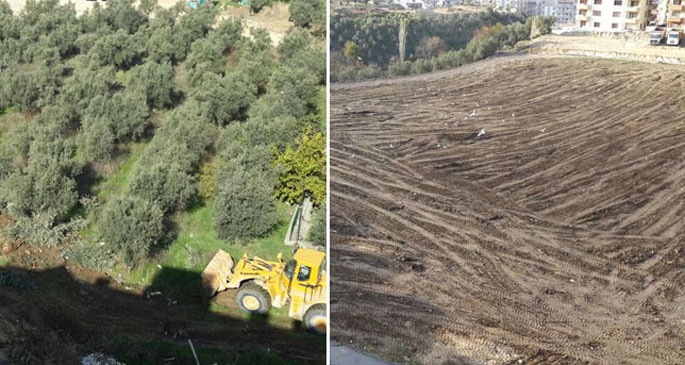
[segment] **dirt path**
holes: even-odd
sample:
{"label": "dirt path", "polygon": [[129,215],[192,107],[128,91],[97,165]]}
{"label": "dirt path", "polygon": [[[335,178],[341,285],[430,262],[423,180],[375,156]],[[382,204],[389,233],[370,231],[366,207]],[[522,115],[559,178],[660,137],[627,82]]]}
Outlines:
{"label": "dirt path", "polygon": [[0,350],[23,351],[25,364],[64,364],[73,363],[73,357],[96,351],[108,351],[115,336],[124,336],[152,341],[178,342],[185,345],[188,339],[192,339],[196,346],[208,346],[243,352],[272,351],[286,358],[304,363],[321,364],[325,362],[326,346],[324,338],[306,333],[303,329],[288,330],[269,326],[262,318],[246,320],[230,315],[217,314],[200,305],[187,305],[171,304],[162,296],[149,297],[133,292],[99,277],[94,284],[83,280],[84,272],[75,274],[60,266],[44,270],[11,269],[30,287],[22,288],[2,286],[0,293]]}
{"label": "dirt path", "polygon": [[465,362],[501,364],[517,363],[678,364],[685,358],[685,325],[682,314],[685,297],[685,250],[683,214],[685,159],[685,127],[679,118],[685,113],[683,70],[673,66],[571,58],[544,59],[534,56],[498,58],[439,74],[338,86],[332,92],[331,135],[332,293],[332,332],[340,342],[372,347],[394,360],[437,364],[461,358]]}

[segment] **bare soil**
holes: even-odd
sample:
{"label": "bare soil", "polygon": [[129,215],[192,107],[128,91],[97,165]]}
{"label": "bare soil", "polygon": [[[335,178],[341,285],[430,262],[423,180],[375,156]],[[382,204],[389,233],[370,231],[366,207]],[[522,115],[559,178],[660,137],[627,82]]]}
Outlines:
{"label": "bare soil", "polygon": [[530,41],[522,42],[516,46],[525,48],[528,53],[550,55],[577,55],[658,63],[685,64],[685,47],[661,45],[655,46],[649,45],[649,34],[645,32],[629,32],[609,35],[605,34],[584,33],[564,34],[560,35],[550,34],[542,36]]}
{"label": "bare soil", "polygon": [[[111,354],[121,346],[115,339],[119,337],[141,339],[141,346],[130,351],[148,351],[144,343],[156,341],[186,345],[189,338],[199,347],[210,347],[248,355],[260,351],[275,352],[284,358],[297,363],[323,364],[326,358],[325,338],[313,335],[296,326],[290,329],[271,327],[263,317],[257,317],[246,320],[231,314],[221,314],[210,311],[205,300],[199,294],[199,277],[197,273],[165,267],[158,275],[150,288],[140,289],[131,288],[99,273],[74,266],[61,260],[56,251],[23,244],[7,255],[13,258],[13,265],[0,268],[0,277],[10,275],[12,279],[9,285],[0,281],[0,352],[25,364],[73,364],[83,355],[97,351]],[[178,304],[161,295],[155,295],[155,282],[167,281],[183,275],[198,276],[198,294],[195,303]],[[224,292],[215,300],[235,313],[235,292]]]}
{"label": "bare soil", "polygon": [[448,72],[406,79],[340,85],[331,91],[331,211],[332,333],[334,339],[400,362],[424,363],[551,364],[683,364],[685,358],[685,226],[681,217],[685,214],[685,96],[685,72],[680,67],[582,58],[497,58]]}

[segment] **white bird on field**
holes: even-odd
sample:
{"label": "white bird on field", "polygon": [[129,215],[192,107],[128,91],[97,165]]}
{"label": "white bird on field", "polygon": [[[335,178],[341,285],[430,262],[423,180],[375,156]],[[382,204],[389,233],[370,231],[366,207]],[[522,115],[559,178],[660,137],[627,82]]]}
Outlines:
{"label": "white bird on field", "polygon": [[479,137],[485,135],[485,128],[482,128],[477,135],[477,137]]}
{"label": "white bird on field", "polygon": [[542,128],[540,131],[541,133],[546,131],[546,128]]}
{"label": "white bird on field", "polygon": [[472,117],[476,115],[477,113],[477,111],[476,110],[472,110],[474,111],[470,113],[469,116]]}

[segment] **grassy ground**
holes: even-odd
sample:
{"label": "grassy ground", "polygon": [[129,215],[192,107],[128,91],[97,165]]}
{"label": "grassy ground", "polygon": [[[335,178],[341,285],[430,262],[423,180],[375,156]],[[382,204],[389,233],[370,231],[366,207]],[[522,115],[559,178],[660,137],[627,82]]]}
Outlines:
{"label": "grassy ground", "polygon": [[2,267],[11,264],[13,260],[11,257],[4,256],[0,256],[0,267]]}
{"label": "grassy ground", "polygon": [[135,163],[145,149],[148,143],[147,142],[129,143],[124,149],[127,154],[119,163],[115,171],[105,175],[102,181],[94,186],[94,190],[98,199],[104,202],[114,196],[116,196],[126,189],[130,172]]}
{"label": "grassy ground", "polygon": [[[243,243],[230,244],[218,238],[214,225],[214,205],[212,201],[179,214],[172,219],[177,224],[178,236],[168,247],[143,267],[132,270],[128,279],[139,287],[151,286],[156,290],[162,291],[164,295],[184,304],[200,303],[198,299],[199,291],[199,275],[216,252],[221,249],[229,253],[236,262],[245,252],[270,260],[275,260],[278,252],[282,252],[285,260],[291,257],[290,248],[282,243],[286,233],[290,216],[287,206],[279,205],[282,220],[268,237]],[[279,309],[274,308],[267,320],[271,324],[281,327],[293,325],[285,308]],[[242,312],[225,308],[213,302],[210,307],[210,311],[219,312],[246,319],[250,318]]]}

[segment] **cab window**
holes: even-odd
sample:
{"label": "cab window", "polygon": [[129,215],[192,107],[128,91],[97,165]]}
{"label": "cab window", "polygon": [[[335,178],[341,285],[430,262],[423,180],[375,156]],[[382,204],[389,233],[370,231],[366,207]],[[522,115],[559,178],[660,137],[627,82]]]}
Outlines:
{"label": "cab window", "polygon": [[307,266],[302,265],[300,268],[298,275],[298,281],[307,281],[310,279],[311,273],[311,268]]}

